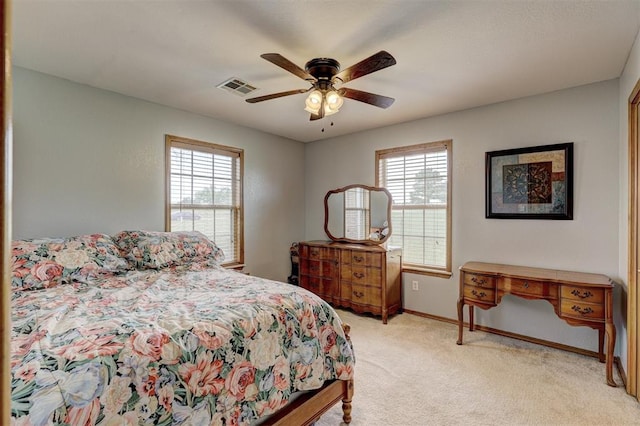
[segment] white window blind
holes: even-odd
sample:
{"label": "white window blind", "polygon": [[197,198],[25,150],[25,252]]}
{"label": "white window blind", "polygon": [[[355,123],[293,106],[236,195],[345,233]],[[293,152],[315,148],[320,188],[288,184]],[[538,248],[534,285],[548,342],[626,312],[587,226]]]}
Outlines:
{"label": "white window blind", "polygon": [[396,148],[377,152],[377,184],[387,189],[393,197],[392,216],[392,234],[389,240],[389,245],[402,247],[403,267],[410,268],[443,270],[450,272],[451,259],[450,240],[451,231],[450,216],[450,163],[451,141],[445,141],[400,148]]}
{"label": "white window blind", "polygon": [[196,230],[202,232],[219,246],[225,254],[225,263],[242,263],[242,150],[175,137],[168,137],[169,175],[168,191],[169,201],[167,229],[175,231],[187,231]]}

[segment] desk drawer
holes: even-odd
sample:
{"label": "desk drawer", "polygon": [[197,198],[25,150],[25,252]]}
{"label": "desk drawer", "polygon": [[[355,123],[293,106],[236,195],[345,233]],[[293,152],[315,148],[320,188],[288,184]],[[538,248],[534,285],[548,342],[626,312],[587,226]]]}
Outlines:
{"label": "desk drawer", "polygon": [[567,285],[563,285],[561,289],[561,296],[563,300],[567,299],[580,301],[593,303],[597,303],[602,304],[604,300],[604,290],[600,288],[601,289],[594,289],[587,287],[573,286]]}
{"label": "desk drawer", "polygon": [[508,278],[504,278],[503,283],[504,291],[508,293],[523,295],[538,296],[542,296],[545,292],[545,283],[538,281],[534,281],[526,279]]}
{"label": "desk drawer", "polygon": [[605,316],[604,307],[602,304],[595,304],[563,299],[561,305],[561,312],[562,316],[583,319],[599,320],[604,321]]}
{"label": "desk drawer", "polygon": [[469,285],[464,285],[464,295],[465,299],[472,301],[477,301],[485,303],[495,304],[495,290],[493,289],[486,288]]}
{"label": "desk drawer", "polygon": [[496,277],[470,273],[464,272],[464,284],[466,285],[485,288],[494,289],[495,291],[496,285]]}

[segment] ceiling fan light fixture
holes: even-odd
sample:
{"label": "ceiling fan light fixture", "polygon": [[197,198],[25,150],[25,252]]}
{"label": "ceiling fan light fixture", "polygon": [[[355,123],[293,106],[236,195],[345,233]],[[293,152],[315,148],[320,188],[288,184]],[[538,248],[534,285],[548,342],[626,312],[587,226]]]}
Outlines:
{"label": "ceiling fan light fixture", "polygon": [[343,98],[334,90],[331,90],[325,94],[325,115],[330,115],[335,113],[339,111],[344,102]]}
{"label": "ceiling fan light fixture", "polygon": [[379,52],[341,71],[339,62],[331,58],[314,58],[307,62],[304,69],[277,53],[267,53],[259,55],[264,59],[306,81],[312,85],[308,90],[302,89],[292,90],[246,99],[247,103],[255,103],[297,94],[311,92],[306,99],[304,110],[311,113],[310,122],[338,112],[343,104],[345,98],[369,104],[381,108],[387,108],[394,102],[393,98],[348,88],[340,88],[337,92],[334,85],[340,85],[396,64],[396,59],[386,51]]}
{"label": "ceiling fan light fixture", "polygon": [[323,95],[321,91],[316,89],[311,92],[307,98],[305,102],[305,111],[309,112],[313,114],[317,114],[321,108]]}

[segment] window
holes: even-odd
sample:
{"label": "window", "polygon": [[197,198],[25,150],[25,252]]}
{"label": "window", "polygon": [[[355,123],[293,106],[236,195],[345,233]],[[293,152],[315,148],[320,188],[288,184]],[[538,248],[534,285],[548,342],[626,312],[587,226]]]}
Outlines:
{"label": "window", "polygon": [[392,234],[388,241],[389,245],[402,247],[403,270],[420,273],[430,273],[447,277],[451,275],[451,156],[452,140],[376,151],[376,184],[387,189],[392,195],[393,200],[392,211]]}
{"label": "window", "polygon": [[165,224],[168,231],[200,231],[217,244],[225,254],[225,265],[241,264],[244,260],[243,241],[243,205],[242,201],[243,161],[243,150],[174,136],[166,135],[166,175],[167,199]]}

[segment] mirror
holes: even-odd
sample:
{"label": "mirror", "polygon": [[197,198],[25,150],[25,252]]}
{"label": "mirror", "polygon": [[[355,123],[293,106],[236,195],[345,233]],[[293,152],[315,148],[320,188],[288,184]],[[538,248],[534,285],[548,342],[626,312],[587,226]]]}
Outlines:
{"label": "mirror", "polygon": [[325,231],[328,237],[334,241],[367,244],[382,244],[391,236],[391,213],[392,197],[388,190],[384,188],[355,184],[329,191],[326,195],[324,200],[325,214]]}

